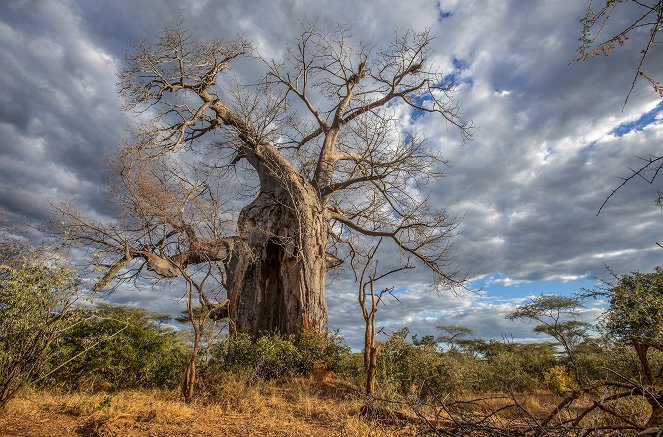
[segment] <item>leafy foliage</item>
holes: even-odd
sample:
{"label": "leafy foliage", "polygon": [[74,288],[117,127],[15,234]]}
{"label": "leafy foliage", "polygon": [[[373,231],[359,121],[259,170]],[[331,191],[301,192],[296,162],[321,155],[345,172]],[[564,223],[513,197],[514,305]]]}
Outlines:
{"label": "leafy foliage", "polygon": [[645,341],[663,345],[663,268],[657,266],[653,273],[634,273],[622,276],[616,284],[604,292],[610,299],[610,306],[605,315],[604,323],[608,333],[617,339],[629,341],[634,338]]}
{"label": "leafy foliage", "polygon": [[557,394],[559,394],[577,389],[577,385],[575,381],[564,366],[560,365],[549,368],[544,374],[544,381],[550,390]]}
{"label": "leafy foliage", "polygon": [[78,296],[78,280],[73,271],[53,262],[46,264],[32,258],[25,258],[19,268],[0,264],[0,409],[24,386],[44,378],[48,373],[47,363],[52,357],[54,352],[53,345],[56,340],[80,321],[78,313],[73,306]]}
{"label": "leafy foliage", "polygon": [[[428,340],[412,338],[413,342],[408,342],[409,330],[405,328],[394,333],[381,347],[382,352],[379,364],[379,380],[382,386],[390,386],[403,394],[415,392],[424,396],[430,393],[448,393],[458,391],[471,392],[502,391],[526,391],[546,388],[542,377],[547,370],[560,364],[554,345],[549,343],[537,344],[520,344],[511,342],[487,341],[476,339],[462,339],[462,345],[442,350]],[[440,342],[445,342],[450,330],[444,327]],[[465,327],[453,327],[453,332],[470,333]]]}
{"label": "leafy foliage", "polygon": [[57,373],[57,380],[69,386],[86,386],[109,389],[145,387],[172,387],[176,386],[187,359],[188,346],[173,329],[162,325],[169,317],[152,313],[138,308],[102,304],[85,312],[85,320],[66,332],[58,342],[58,354],[62,359],[74,357],[82,353],[81,357]]}
{"label": "leafy foliage", "polygon": [[316,362],[324,362],[327,368],[335,372],[344,370],[350,349],[342,344],[343,338],[337,335],[332,335],[325,337],[313,331],[306,331],[299,337],[292,335],[284,337],[277,334],[262,336],[254,340],[249,334],[237,333],[228,337],[214,347],[212,363],[226,370],[248,371],[258,377],[266,379],[272,379],[285,376],[304,375],[311,371]]}

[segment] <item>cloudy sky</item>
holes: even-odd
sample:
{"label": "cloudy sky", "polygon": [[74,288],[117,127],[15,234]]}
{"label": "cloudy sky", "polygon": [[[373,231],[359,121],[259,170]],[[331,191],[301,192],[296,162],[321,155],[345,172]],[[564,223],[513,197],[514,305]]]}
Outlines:
{"label": "cloudy sky", "polygon": [[[627,104],[623,103],[634,75],[644,34],[636,34],[610,56],[574,64],[580,31],[579,18],[584,15],[585,2],[555,1],[336,1],[292,0],[288,1],[198,0],[187,1],[11,0],[0,2],[0,78],[0,206],[12,219],[41,223],[51,213],[50,205],[69,200],[90,218],[105,218],[113,214],[104,159],[126,136],[133,117],[121,111],[122,101],[114,84],[130,42],[156,36],[165,24],[181,18],[196,38],[232,38],[239,33],[252,42],[265,57],[278,57],[309,22],[331,31],[339,23],[350,26],[355,39],[383,44],[397,31],[431,29],[435,36],[435,59],[461,83],[457,96],[466,118],[476,126],[473,141],[463,144],[455,131],[431,116],[417,121],[432,147],[440,150],[451,163],[446,176],[433,190],[433,201],[463,219],[460,236],[455,239],[457,264],[470,271],[471,285],[483,291],[458,297],[429,292],[430,275],[420,268],[392,280],[400,302],[390,300],[377,316],[388,331],[407,325],[419,335],[434,333],[437,324],[464,324],[485,338],[532,337],[531,326],[506,321],[503,315],[528,296],[552,292],[568,293],[594,285],[595,277],[605,277],[604,263],[618,273],[652,270],[663,258],[655,242],[663,240],[663,212],[654,204],[660,186],[635,181],[622,188],[596,217],[601,203],[643,157],[659,153],[663,136],[663,105],[648,83],[638,80]],[[341,330],[351,344],[357,344],[360,315],[355,300],[355,286],[346,274],[333,276],[329,284],[330,326]],[[182,306],[177,289],[154,292],[122,289],[110,298],[115,302],[142,305],[153,310],[176,312]],[[660,80],[663,76],[661,49],[652,52],[644,69]],[[634,12],[626,8],[613,18],[616,27],[627,25]],[[596,316],[598,309],[588,309],[587,317]]]}

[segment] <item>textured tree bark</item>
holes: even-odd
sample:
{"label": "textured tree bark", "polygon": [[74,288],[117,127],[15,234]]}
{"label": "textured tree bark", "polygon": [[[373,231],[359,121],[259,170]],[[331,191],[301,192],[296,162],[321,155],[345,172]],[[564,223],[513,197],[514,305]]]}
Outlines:
{"label": "textured tree bark", "polygon": [[200,332],[196,331],[194,335],[194,345],[190,359],[186,367],[184,377],[182,384],[182,393],[186,403],[191,403],[193,399],[196,381],[196,363],[200,348],[201,337]]}
{"label": "textured tree bark", "polygon": [[246,332],[254,336],[265,333],[298,334],[305,330],[314,330],[323,334],[327,333],[326,272],[326,252],[328,233],[327,223],[323,208],[315,191],[311,185],[293,173],[290,177],[266,178],[262,181],[260,194],[241,211],[238,222],[239,244],[234,248],[233,253],[226,263],[228,278],[229,317],[233,323],[232,330]]}
{"label": "textured tree bark", "polygon": [[366,387],[366,394],[371,395],[374,393],[375,389],[377,374],[377,360],[379,353],[379,346],[372,345],[370,348],[369,358],[369,362],[367,370]]}

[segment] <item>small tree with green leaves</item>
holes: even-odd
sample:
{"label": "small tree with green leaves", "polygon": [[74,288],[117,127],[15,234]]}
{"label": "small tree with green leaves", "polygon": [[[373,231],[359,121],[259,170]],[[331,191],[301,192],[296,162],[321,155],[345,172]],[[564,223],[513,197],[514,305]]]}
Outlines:
{"label": "small tree with green leaves", "polygon": [[[571,355],[576,371],[579,363],[575,358],[575,350],[587,345],[585,327],[574,319],[580,308],[580,299],[591,297],[609,300],[609,305],[604,313],[601,324],[607,340],[614,346],[630,344],[634,349],[640,368],[640,377],[611,368],[607,363],[602,368],[610,377],[603,380],[591,382],[584,378],[578,378],[579,386],[559,403],[539,424],[543,428],[553,428],[570,432],[584,431],[583,435],[599,432],[603,435],[612,432],[642,431],[648,428],[644,435],[659,435],[663,428],[663,391],[660,387],[663,376],[663,368],[656,373],[651,365],[653,352],[663,352],[663,269],[658,268],[651,274],[636,273],[622,276],[613,275],[615,280],[598,289],[583,291],[578,297],[544,296],[533,299],[531,303],[515,310],[508,318],[528,318],[543,322],[536,328],[555,337]],[[641,413],[630,408],[632,397],[638,397],[651,405],[651,413],[646,420]],[[593,347],[600,346],[599,342],[594,342]]]}
{"label": "small tree with green leaves", "polygon": [[591,325],[576,319],[580,314],[582,304],[580,298],[551,294],[534,297],[528,304],[518,307],[506,317],[511,320],[522,319],[527,319],[539,322],[534,328],[534,332],[547,334],[555,339],[561,345],[571,364],[578,384],[582,386],[585,378],[581,368],[578,363],[575,352],[576,348],[587,336],[587,331]]}
{"label": "small tree with green leaves", "polygon": [[[610,305],[604,316],[602,323],[608,336],[619,342],[631,345],[638,359],[641,374],[638,381],[628,377],[625,381],[633,393],[643,395],[653,410],[646,426],[663,426],[663,368],[656,370],[652,365],[652,360],[663,351],[663,267],[656,267],[653,273],[633,273],[621,276],[613,275],[616,281],[601,289],[585,292],[591,296],[609,299]],[[619,379],[626,379],[622,375]]]}
{"label": "small tree with green leaves", "polygon": [[73,271],[52,261],[45,263],[33,258],[24,258],[19,268],[4,264],[0,264],[0,411],[25,386],[43,379],[50,373],[48,363],[54,352],[53,345],[62,334],[80,321],[79,314],[74,305],[78,296],[78,279]]}
{"label": "small tree with green leaves", "polygon": [[437,342],[445,344],[450,352],[460,352],[469,348],[474,342],[474,340],[470,340],[465,337],[476,334],[474,330],[465,326],[457,325],[439,325],[435,328],[442,332],[437,336]]}

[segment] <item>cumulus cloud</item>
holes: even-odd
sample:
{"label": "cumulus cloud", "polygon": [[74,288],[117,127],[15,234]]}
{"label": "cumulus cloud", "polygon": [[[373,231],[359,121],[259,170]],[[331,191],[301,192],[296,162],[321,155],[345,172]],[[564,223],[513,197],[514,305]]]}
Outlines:
{"label": "cumulus cloud", "polygon": [[[604,262],[620,273],[651,269],[660,263],[662,251],[655,244],[661,232],[663,217],[654,204],[659,188],[637,180],[625,186],[595,215],[607,196],[645,157],[658,152],[663,138],[663,108],[647,82],[638,81],[627,105],[623,104],[639,58],[638,43],[645,35],[635,34],[625,48],[587,62],[573,63],[585,4],[562,1],[540,2],[433,1],[416,3],[386,0],[362,4],[344,0],[321,5],[311,0],[267,1],[174,1],[116,2],[24,0],[0,4],[0,48],[3,88],[0,103],[0,206],[14,218],[41,222],[49,215],[49,204],[68,200],[93,218],[114,215],[104,158],[125,138],[133,118],[120,110],[122,103],[114,84],[131,41],[157,36],[164,24],[183,18],[194,38],[245,36],[265,57],[279,57],[308,22],[332,31],[338,23],[351,27],[354,40],[385,44],[397,31],[431,29],[436,35],[435,58],[460,86],[456,96],[466,118],[476,126],[473,142],[463,143],[453,127],[432,116],[418,117],[412,127],[426,136],[429,144],[451,161],[446,177],[431,189],[432,202],[463,218],[461,234],[455,240],[457,263],[474,278],[492,278],[500,285],[514,287],[542,280],[554,285],[601,275]],[[437,324],[466,324],[485,337],[531,336],[531,328],[503,319],[517,303],[486,294],[471,294],[459,297],[429,291],[431,275],[419,267],[389,283],[404,291],[379,314],[389,330],[405,325],[422,334],[433,333]],[[330,324],[356,343],[361,337],[355,284],[347,272],[329,281]],[[171,289],[164,295],[121,289],[110,300],[177,312],[177,291]],[[237,75],[249,77],[260,73],[260,63],[244,62],[237,66]],[[650,62],[646,69],[654,77],[662,77],[663,66]],[[628,13],[615,18],[615,29],[627,22]]]}

